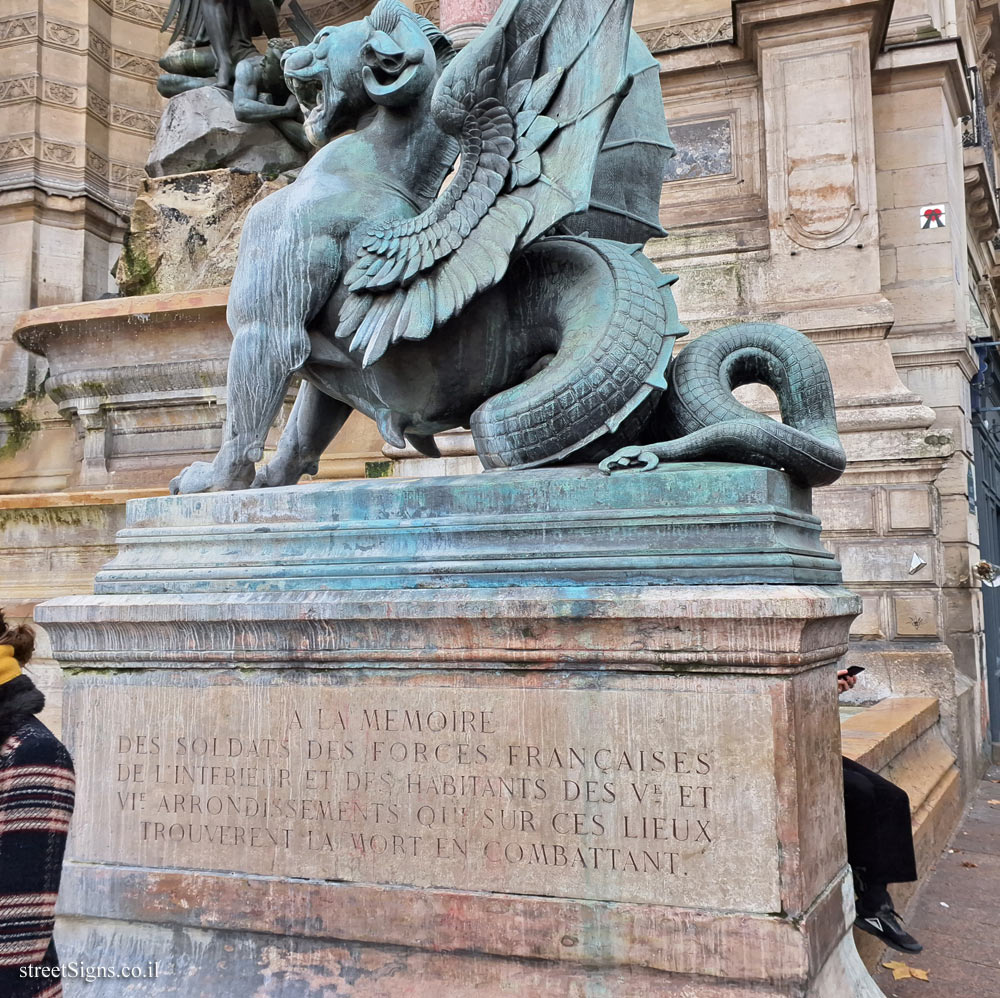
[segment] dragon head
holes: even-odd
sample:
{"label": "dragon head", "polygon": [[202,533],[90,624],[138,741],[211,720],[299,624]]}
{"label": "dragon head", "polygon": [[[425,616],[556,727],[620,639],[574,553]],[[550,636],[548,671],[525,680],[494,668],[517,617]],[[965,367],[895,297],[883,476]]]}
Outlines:
{"label": "dragon head", "polygon": [[286,51],[281,62],[286,81],[305,113],[305,129],[310,141],[318,147],[343,131],[356,127],[360,118],[377,105],[400,107],[415,101],[432,86],[443,68],[455,55],[449,40],[433,23],[407,8],[400,0],[380,0],[367,18],[341,26],[322,28],[311,43]]}

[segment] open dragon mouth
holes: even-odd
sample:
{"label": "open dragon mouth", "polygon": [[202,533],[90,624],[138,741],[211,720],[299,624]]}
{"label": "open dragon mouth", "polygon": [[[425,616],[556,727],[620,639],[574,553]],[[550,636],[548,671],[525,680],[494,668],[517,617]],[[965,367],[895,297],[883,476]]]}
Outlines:
{"label": "open dragon mouth", "polygon": [[322,82],[318,77],[299,78],[290,74],[285,77],[307,120],[317,121],[321,118],[325,109],[324,90]]}

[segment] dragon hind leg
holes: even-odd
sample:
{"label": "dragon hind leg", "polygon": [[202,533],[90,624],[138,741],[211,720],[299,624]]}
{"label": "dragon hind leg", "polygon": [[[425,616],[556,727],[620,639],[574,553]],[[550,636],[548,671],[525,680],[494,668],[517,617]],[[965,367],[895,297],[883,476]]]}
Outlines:
{"label": "dragon hind leg", "polygon": [[258,471],[252,487],[276,487],[296,484],[303,475],[316,475],[321,455],[343,426],[353,410],[350,405],[325,394],[310,382],[304,380],[300,387],[287,424],[279,439],[276,452],[270,461]]}

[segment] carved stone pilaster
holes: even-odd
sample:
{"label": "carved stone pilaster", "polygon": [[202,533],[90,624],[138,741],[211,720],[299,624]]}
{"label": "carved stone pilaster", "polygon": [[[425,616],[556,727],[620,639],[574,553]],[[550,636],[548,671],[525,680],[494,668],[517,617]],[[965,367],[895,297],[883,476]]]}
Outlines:
{"label": "carved stone pilaster", "polygon": [[[768,219],[771,255],[768,277],[772,301],[800,303],[805,308],[824,308],[839,299],[863,297],[886,314],[875,325],[891,318],[881,291],[870,65],[889,11],[889,4],[862,1],[834,6],[821,0],[783,3],[737,0],[734,7],[736,41],[757,66],[763,93]],[[814,277],[819,271],[826,277],[820,286]]]}

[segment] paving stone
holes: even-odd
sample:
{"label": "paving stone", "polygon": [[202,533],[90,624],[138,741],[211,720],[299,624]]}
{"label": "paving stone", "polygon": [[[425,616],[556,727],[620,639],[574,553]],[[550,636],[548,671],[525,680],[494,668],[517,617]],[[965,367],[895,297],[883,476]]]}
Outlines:
{"label": "paving stone", "polygon": [[[1000,998],[1000,903],[1000,807],[987,803],[1000,797],[1000,768],[993,767],[981,782],[953,840],[952,851],[943,853],[912,904],[906,928],[925,945],[922,953],[909,955],[887,950],[879,962],[900,961],[929,972],[929,982],[913,979],[893,980],[891,972],[880,966],[874,976],[887,998]],[[961,865],[974,862],[974,868]]]}

